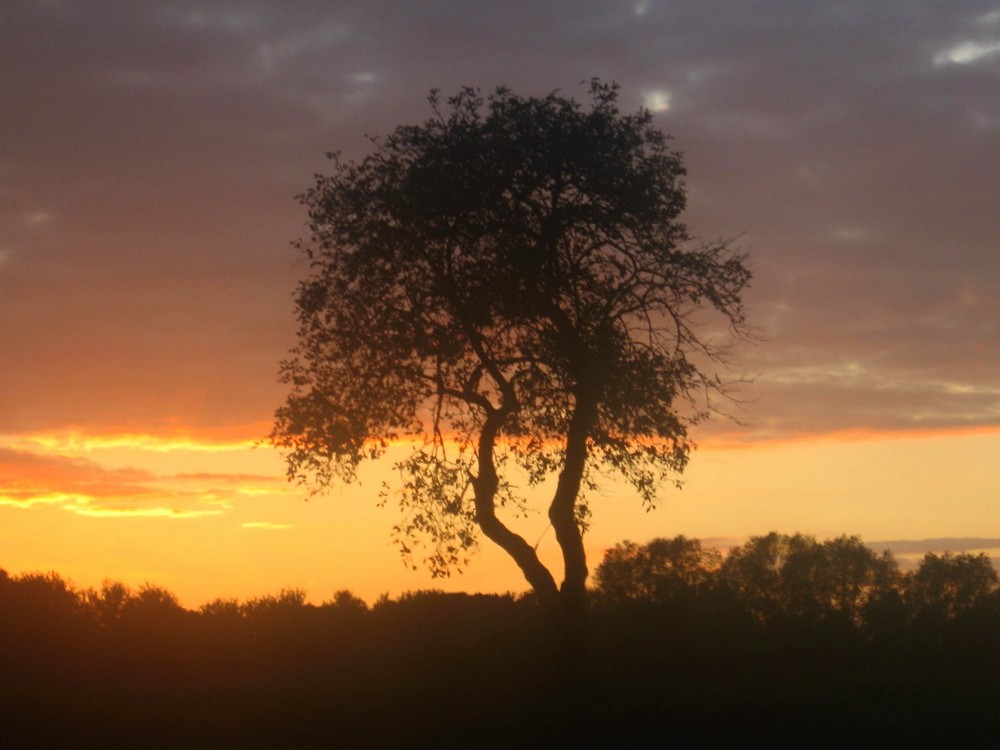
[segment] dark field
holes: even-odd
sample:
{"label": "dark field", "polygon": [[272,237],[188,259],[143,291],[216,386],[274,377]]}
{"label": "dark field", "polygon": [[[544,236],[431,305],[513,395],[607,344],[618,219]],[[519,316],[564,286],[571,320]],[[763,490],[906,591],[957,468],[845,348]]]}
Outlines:
{"label": "dark field", "polygon": [[8,576],[0,572],[0,748],[159,747],[311,748],[316,747],[997,747],[1000,741],[1000,600],[994,581],[956,609],[956,589],[942,590],[936,602],[913,595],[915,573],[899,577],[889,595],[871,598],[849,619],[839,609],[792,608],[787,600],[765,613],[745,591],[721,580],[638,598],[597,586],[586,618],[578,622],[543,612],[530,597],[415,593],[369,606],[343,591],[321,606],[306,605],[301,591],[245,602],[217,601],[196,611],[185,610],[164,590],[107,584],[101,591],[77,591],[53,575]]}

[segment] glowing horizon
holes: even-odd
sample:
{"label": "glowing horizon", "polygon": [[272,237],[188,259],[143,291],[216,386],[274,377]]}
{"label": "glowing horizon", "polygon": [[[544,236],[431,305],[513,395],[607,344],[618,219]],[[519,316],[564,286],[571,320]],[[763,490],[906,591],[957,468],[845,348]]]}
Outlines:
{"label": "glowing horizon", "polygon": [[[361,486],[337,487],[307,503],[268,441],[272,415],[288,394],[278,379],[279,363],[296,343],[293,293],[309,262],[288,244],[307,232],[305,209],[296,199],[338,150],[345,162],[365,157],[375,138],[432,116],[426,94],[508,85],[518,94],[583,98],[592,75],[619,83],[622,111],[646,110],[683,156],[688,203],[681,218],[695,242],[731,237],[748,255],[754,278],[746,300],[753,339],[730,351],[732,379],[743,384],[734,402],[698,404],[733,414],[692,428],[696,446],[679,492],[665,487],[657,511],[647,514],[629,489],[612,482],[592,495],[594,519],[587,541],[591,569],[616,541],[677,535],[733,540],[772,530],[875,539],[1000,538],[1000,363],[997,326],[1000,316],[999,111],[994,103],[1000,15],[995,8],[918,3],[869,10],[797,5],[730,9],[656,2],[586,5],[555,1],[512,8],[503,3],[401,4],[392,14],[366,4],[307,4],[294,14],[225,6],[194,24],[153,4],[14,3],[2,11],[0,58],[19,74],[0,77],[0,241],[0,564],[9,571],[54,570],[89,587],[107,578],[165,586],[191,606],[218,596],[247,597],[300,586],[316,600],[347,587],[366,598],[416,588],[523,590],[517,567],[486,543],[466,574],[443,581],[407,571],[390,539],[397,509],[375,504],[389,462],[363,466]],[[544,512],[515,526],[555,570],[562,570]],[[120,29],[141,29],[140,47]]]}
{"label": "glowing horizon", "polygon": [[[391,526],[400,519],[394,507],[377,508],[378,483],[396,478],[387,468],[403,445],[396,446],[384,460],[363,465],[360,485],[338,486],[306,503],[307,491],[287,482],[279,453],[266,444],[232,437],[238,430],[175,433],[160,436],[97,430],[95,436],[79,430],[0,437],[0,508],[17,512],[16,527],[38,542],[9,545],[0,566],[13,573],[52,569],[88,588],[110,578],[134,587],[148,582],[171,590],[190,608],[220,597],[250,598],[286,588],[305,588],[314,603],[344,587],[371,601],[382,593],[428,588],[452,590],[519,591],[527,588],[514,564],[486,540],[467,572],[442,580],[404,568],[390,538]],[[637,541],[676,534],[731,543],[771,530],[810,533],[823,537],[860,533],[864,540],[1000,537],[1000,523],[982,523],[990,509],[990,487],[1000,476],[935,478],[928,456],[942,457],[944,449],[973,466],[1000,449],[1000,429],[951,429],[902,432],[856,431],[752,442],[706,438],[695,451],[681,491],[663,490],[658,510],[647,515],[630,489],[608,482],[592,500],[595,521],[586,539],[591,570],[607,548],[627,538]],[[930,497],[919,512],[908,495],[918,486],[940,486],[945,483],[966,492],[965,509],[949,526]],[[546,563],[559,570],[558,554],[543,512],[513,525],[530,543],[539,539]],[[852,467],[869,465],[875,456],[891,456],[910,477],[895,489],[873,475],[856,474]],[[148,542],[120,551],[122,534],[135,534]],[[530,494],[542,511],[551,487]],[[183,538],[201,539],[194,554],[177,543]],[[807,496],[835,498],[829,504],[806,502]],[[743,478],[752,472],[758,477],[750,493]],[[274,574],[256,585],[262,568]]]}

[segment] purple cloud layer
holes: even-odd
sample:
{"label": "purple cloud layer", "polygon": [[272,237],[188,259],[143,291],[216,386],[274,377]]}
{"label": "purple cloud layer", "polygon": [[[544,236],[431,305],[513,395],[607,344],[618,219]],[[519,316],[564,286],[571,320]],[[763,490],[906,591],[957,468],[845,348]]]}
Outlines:
{"label": "purple cloud layer", "polygon": [[324,151],[362,155],[365,138],[426,117],[428,89],[506,83],[521,93],[584,92],[579,82],[595,75],[620,82],[625,107],[648,105],[685,155],[689,171],[689,226],[703,237],[737,236],[752,256],[756,284],[748,299],[763,342],[739,349],[735,358],[755,380],[742,415],[755,435],[852,430],[1000,426],[1000,298],[1000,10],[995,2],[673,3],[660,2],[426,3],[73,2],[13,0],[0,12],[0,298],[0,432],[56,428],[67,424],[132,426],[237,424],[266,419],[282,398],[275,367],[293,341],[291,292],[303,266],[288,243],[300,234],[304,216],[293,199],[325,165]]}

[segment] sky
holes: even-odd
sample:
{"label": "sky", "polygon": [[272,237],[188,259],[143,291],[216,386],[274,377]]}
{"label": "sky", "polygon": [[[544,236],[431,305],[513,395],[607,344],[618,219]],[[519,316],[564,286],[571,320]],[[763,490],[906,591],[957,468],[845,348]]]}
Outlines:
{"label": "sky", "polygon": [[[166,586],[190,607],[217,597],[246,598],[296,586],[318,602],[345,587],[368,599],[420,588],[497,591],[525,589],[515,567],[487,543],[464,574],[439,581],[404,566],[389,536],[399,514],[376,504],[379,481],[393,476],[387,464],[368,466],[360,484],[308,500],[284,479],[282,459],[265,443],[272,417],[285,396],[277,365],[295,343],[292,292],[307,268],[290,243],[304,233],[305,211],[295,200],[327,166],[326,151],[362,158],[374,136],[429,118],[428,91],[506,85],[523,95],[559,92],[583,99],[592,76],[619,83],[622,109],[648,108],[685,158],[690,232],[703,239],[732,238],[749,256],[755,280],[746,300],[756,340],[735,350],[733,376],[751,379],[727,417],[699,427],[683,490],[664,488],[658,509],[648,514],[626,489],[611,482],[597,496],[587,542],[592,569],[614,542],[684,534],[724,546],[770,531],[857,535],[914,556],[927,549],[981,550],[1000,557],[1000,19],[1000,3],[971,0],[669,2],[240,2],[5,0],[0,8],[0,566],[12,573],[51,569],[85,587],[110,579]],[[518,528],[552,562],[557,552],[543,513]]]}

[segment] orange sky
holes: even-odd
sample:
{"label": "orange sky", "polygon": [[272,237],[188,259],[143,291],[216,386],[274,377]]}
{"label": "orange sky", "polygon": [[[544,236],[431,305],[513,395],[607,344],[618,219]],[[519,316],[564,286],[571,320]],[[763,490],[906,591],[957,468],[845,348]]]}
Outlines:
{"label": "orange sky", "polygon": [[[758,341],[733,351],[734,375],[751,377],[736,418],[699,426],[684,491],[664,490],[660,510],[648,515],[615,484],[595,500],[590,563],[611,543],[679,533],[729,543],[768,530],[859,534],[869,541],[949,538],[953,547],[1000,540],[1000,211],[1000,15],[993,0],[970,0],[955,7],[923,0],[862,4],[601,2],[337,3],[303,0],[287,7],[225,0],[209,5],[166,1],[116,3],[14,2],[0,6],[0,288],[0,566],[10,571],[54,570],[87,587],[106,577],[167,586],[191,606],[217,596],[247,597],[298,585],[318,601],[344,586],[366,597],[432,585],[480,590],[523,589],[512,564],[487,547],[465,575],[440,583],[404,569],[389,536],[397,513],[374,504],[382,466],[369,467],[367,483],[304,503],[263,438],[284,395],[276,370],[294,341],[292,291],[306,268],[289,243],[303,232],[305,214],[295,199],[327,165],[326,151],[357,159],[371,146],[364,137],[426,119],[428,90],[506,84],[519,94],[581,96],[591,75],[620,83],[622,109],[648,108],[685,157],[689,205],[684,217],[694,237],[738,237],[755,275],[746,301]],[[553,538],[541,516],[528,520],[523,534],[551,558]]]}
{"label": "orange sky", "polygon": [[[284,483],[281,460],[269,447],[221,436],[92,435],[77,433],[7,436],[0,440],[0,468],[8,478],[0,492],[4,550],[9,572],[53,569],[85,588],[112,577],[136,586],[149,581],[171,589],[190,607],[218,597],[246,598],[298,586],[319,602],[345,587],[371,601],[381,594],[430,587],[495,591],[525,589],[516,568],[487,543],[464,574],[435,582],[423,571],[406,570],[389,538],[396,510],[376,507],[377,486],[388,470],[385,465],[370,465],[363,473],[361,486],[342,488],[304,503],[302,492]],[[626,538],[642,540],[681,533],[724,546],[770,530],[807,532],[825,536],[856,532],[868,541],[944,537],[1000,537],[995,507],[1000,468],[994,458],[1000,450],[1000,430],[959,433],[833,437],[730,446],[706,444],[693,458],[683,491],[664,489],[659,509],[647,514],[629,490],[613,483],[593,498],[594,520],[587,542],[593,566],[605,548]],[[558,568],[557,550],[543,515],[522,521],[518,528]]]}

